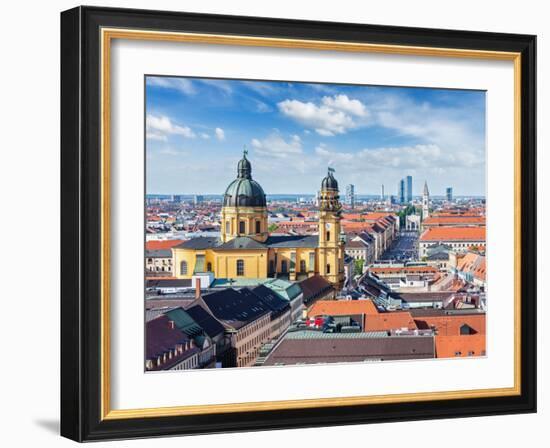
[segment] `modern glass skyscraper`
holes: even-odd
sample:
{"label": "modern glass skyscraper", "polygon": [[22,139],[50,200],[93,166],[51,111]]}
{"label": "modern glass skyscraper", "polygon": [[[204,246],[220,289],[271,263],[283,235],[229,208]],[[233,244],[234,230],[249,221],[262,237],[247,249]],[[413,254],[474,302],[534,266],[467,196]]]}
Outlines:
{"label": "modern glass skyscraper", "polygon": [[406,180],[405,185],[405,199],[408,203],[412,202],[413,193],[412,192],[412,176],[408,175],[405,180]]}
{"label": "modern glass skyscraper", "polygon": [[453,199],[453,188],[451,187],[447,187],[446,190],[446,197],[447,201],[451,202]]}
{"label": "modern glass skyscraper", "polygon": [[405,203],[405,180],[403,179],[401,179],[398,184],[398,188],[397,195],[398,202],[402,204]]}
{"label": "modern glass skyscraper", "polygon": [[346,204],[350,206],[352,208],[354,208],[355,204],[355,197],[354,186],[353,184],[349,184],[346,188]]}

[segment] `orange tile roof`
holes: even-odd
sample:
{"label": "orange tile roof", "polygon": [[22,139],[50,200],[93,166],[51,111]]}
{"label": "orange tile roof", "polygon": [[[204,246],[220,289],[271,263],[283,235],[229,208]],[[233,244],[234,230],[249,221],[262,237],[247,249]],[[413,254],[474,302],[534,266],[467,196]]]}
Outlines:
{"label": "orange tile roof", "polygon": [[486,334],[486,318],[485,314],[470,314],[468,315],[458,315],[436,316],[419,316],[414,319],[419,329],[424,329],[435,328],[439,336],[460,336],[460,327],[465,324],[477,332],[477,334]]}
{"label": "orange tile roof", "polygon": [[290,227],[294,226],[298,227],[302,226],[316,226],[318,225],[318,221],[306,221],[301,220],[297,221],[282,221],[275,223],[279,226],[283,227],[290,226]]}
{"label": "orange tile roof", "polygon": [[473,335],[449,336],[435,336],[435,349],[437,358],[449,358],[475,356],[485,356],[486,352],[486,334],[477,334]]}
{"label": "orange tile roof", "polygon": [[373,315],[378,314],[378,310],[371,300],[321,300],[314,303],[307,313],[308,318],[321,315],[330,315],[334,316],[345,315],[355,315],[362,314]]}
{"label": "orange tile roof", "polygon": [[344,230],[344,231],[363,230],[368,230],[372,229],[373,225],[372,223],[362,222],[350,221],[342,220],[341,223]]}
{"label": "orange tile roof", "polygon": [[386,218],[390,216],[396,216],[392,213],[386,212],[372,212],[367,214],[363,217],[366,219],[374,220],[384,218]]}
{"label": "orange tile roof", "polygon": [[455,215],[450,216],[430,216],[423,221],[423,226],[438,226],[455,224],[464,225],[474,224],[481,225],[485,225],[486,220],[484,216]]}
{"label": "orange tile roof", "polygon": [[464,272],[470,272],[476,278],[481,280],[485,280],[486,276],[486,260],[485,256],[472,252],[468,252],[462,257],[458,259],[457,264],[457,270]]}
{"label": "orange tile roof", "polygon": [[179,239],[176,239],[172,240],[151,240],[146,242],[146,249],[149,250],[158,250],[169,249],[183,242],[184,240]]}
{"label": "orange tile roof", "polygon": [[409,312],[391,312],[387,313],[382,313],[375,315],[365,315],[364,331],[386,331],[406,328],[410,330],[416,330],[417,326],[413,317]]}
{"label": "orange tile roof", "polygon": [[348,220],[359,220],[364,218],[364,215],[356,213],[343,213],[342,216],[343,219]]}
{"label": "orange tile roof", "polygon": [[480,280],[486,281],[486,260],[484,256],[483,258],[478,266],[474,271],[474,277]]}
{"label": "orange tile roof", "polygon": [[420,237],[420,241],[461,241],[484,242],[486,238],[486,230],[485,226],[459,227],[448,227],[442,226],[440,227],[431,227],[424,231],[424,232]]}

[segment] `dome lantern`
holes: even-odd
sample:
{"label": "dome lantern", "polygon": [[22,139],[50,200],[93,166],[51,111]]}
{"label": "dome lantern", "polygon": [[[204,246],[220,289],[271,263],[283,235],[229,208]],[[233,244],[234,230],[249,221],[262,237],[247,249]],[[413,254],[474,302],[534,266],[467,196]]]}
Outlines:
{"label": "dome lantern", "polygon": [[329,167],[328,170],[327,176],[322,180],[321,186],[321,190],[333,190],[338,191],[338,183],[333,174],[334,171],[335,170]]}
{"label": "dome lantern", "polygon": [[243,158],[238,162],[237,169],[237,177],[234,181],[230,183],[226,190],[224,197],[224,207],[266,207],[266,196],[260,184],[252,179],[251,172],[252,170],[250,161],[247,158],[247,150],[243,150]]}
{"label": "dome lantern", "polygon": [[251,179],[251,165],[246,156],[248,152],[245,148],[243,151],[243,157],[238,163],[238,178]]}

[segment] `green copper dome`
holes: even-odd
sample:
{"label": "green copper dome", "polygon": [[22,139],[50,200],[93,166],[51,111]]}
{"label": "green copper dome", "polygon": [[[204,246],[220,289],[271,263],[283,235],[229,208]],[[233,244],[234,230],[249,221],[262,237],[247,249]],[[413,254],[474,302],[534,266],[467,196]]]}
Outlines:
{"label": "green copper dome", "polygon": [[260,184],[253,180],[251,174],[251,165],[246,156],[246,150],[237,166],[238,174],[237,178],[227,187],[224,197],[224,206],[236,207],[238,206],[261,207],[266,207],[266,196]]}

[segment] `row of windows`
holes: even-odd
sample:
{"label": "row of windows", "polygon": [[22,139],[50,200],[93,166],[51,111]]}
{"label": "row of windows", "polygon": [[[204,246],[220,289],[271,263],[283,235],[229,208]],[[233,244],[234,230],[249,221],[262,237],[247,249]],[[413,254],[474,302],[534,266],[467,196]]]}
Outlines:
{"label": "row of windows", "polygon": [[[244,276],[245,269],[244,260],[240,259],[236,261],[236,268],[237,276]],[[187,261],[181,261],[180,264],[180,275],[187,275],[188,273],[188,265]],[[208,262],[206,267],[207,272],[212,272],[212,263]]]}
{"label": "row of windows", "polygon": [[[282,260],[281,263],[281,273],[288,273],[289,269],[288,268],[288,264],[287,260]],[[308,272],[307,271],[307,265],[305,260],[300,260],[300,267],[299,272],[304,273]],[[270,260],[269,265],[269,271],[273,273],[274,271],[275,273],[275,262],[274,260]],[[291,264],[292,266],[292,261]]]}
{"label": "row of windows", "polygon": [[[188,263],[185,261],[181,261],[180,264],[180,275],[187,275],[188,273]],[[212,269],[212,263],[210,262],[208,262],[206,266],[206,271],[209,272],[213,272]]]}
{"label": "row of windows", "polygon": [[147,261],[148,264],[154,264],[171,265],[172,261],[171,262],[171,258],[165,259],[156,259],[148,258]]}
{"label": "row of windows", "polygon": [[[236,262],[236,276],[245,276],[245,261],[242,259],[238,259]],[[180,261],[180,275],[188,275],[188,265],[187,261]],[[281,260],[281,273],[287,273],[289,272],[287,260]],[[305,260],[300,260],[300,268],[299,272],[303,273],[307,273],[307,266]],[[269,266],[269,272],[275,272],[275,261],[270,259]],[[212,272],[212,263],[208,261],[207,266],[207,272]],[[327,265],[327,273],[330,273],[330,265]]]}
{"label": "row of windows", "polygon": [[[239,221],[239,234],[245,234],[246,232],[246,221]],[[261,234],[261,221],[255,221],[255,233],[259,234],[260,232]],[[226,221],[225,230],[226,233],[229,234],[231,233],[231,225],[230,221]]]}

